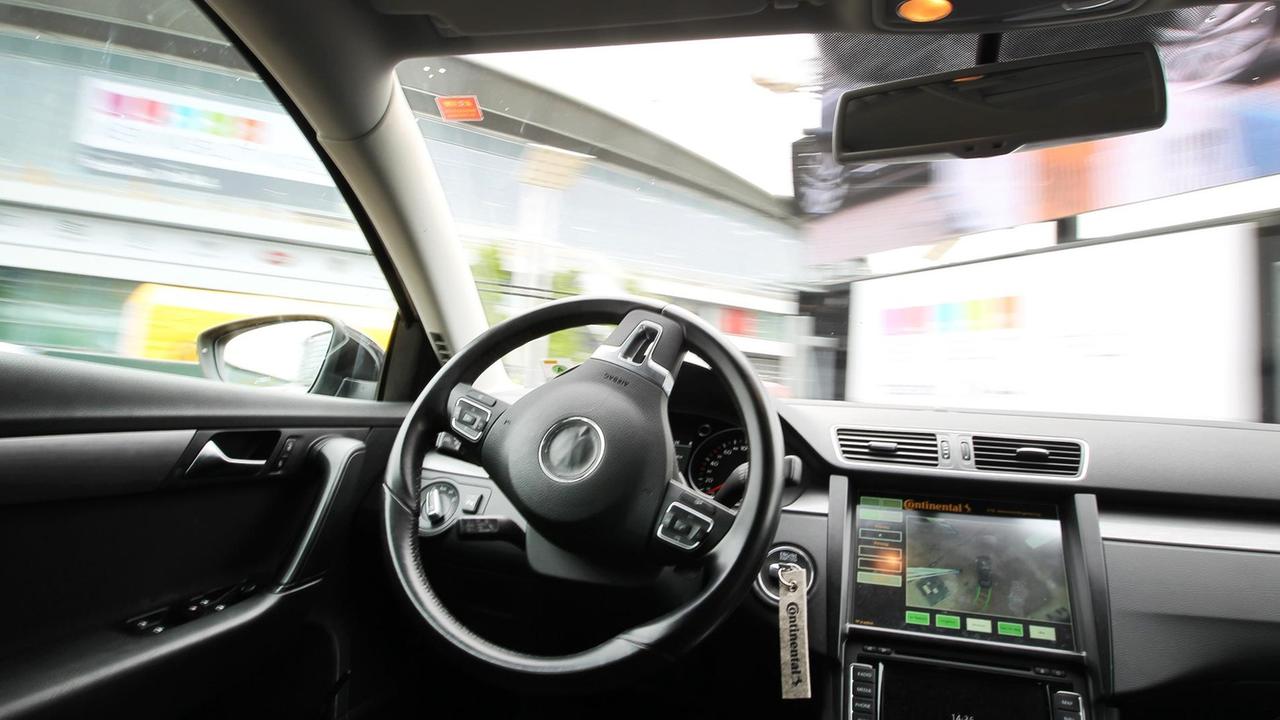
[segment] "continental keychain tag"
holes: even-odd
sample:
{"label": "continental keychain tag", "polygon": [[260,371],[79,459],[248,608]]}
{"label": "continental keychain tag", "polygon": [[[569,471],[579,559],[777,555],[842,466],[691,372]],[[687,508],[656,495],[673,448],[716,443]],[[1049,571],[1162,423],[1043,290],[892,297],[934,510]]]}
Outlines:
{"label": "continental keychain tag", "polygon": [[811,697],[811,690],[807,627],[807,571],[796,564],[785,564],[779,570],[779,626],[782,699],[807,699]]}

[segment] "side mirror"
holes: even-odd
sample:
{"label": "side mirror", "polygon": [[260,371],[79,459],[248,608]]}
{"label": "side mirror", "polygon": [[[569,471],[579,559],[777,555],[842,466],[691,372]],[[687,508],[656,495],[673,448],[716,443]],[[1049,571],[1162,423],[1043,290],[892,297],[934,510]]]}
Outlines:
{"label": "side mirror", "polygon": [[374,399],[385,355],[374,341],[337,320],[321,316],[289,315],[241,319],[210,328],[201,333],[196,340],[198,356],[203,374],[208,378],[227,383],[276,388],[314,394],[361,399]]}

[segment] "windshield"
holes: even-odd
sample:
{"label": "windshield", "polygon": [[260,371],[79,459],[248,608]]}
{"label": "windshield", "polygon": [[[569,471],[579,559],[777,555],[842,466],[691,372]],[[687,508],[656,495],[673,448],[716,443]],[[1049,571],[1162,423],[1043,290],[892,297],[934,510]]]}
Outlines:
{"label": "windshield", "polygon": [[[1007,33],[1001,60],[1143,40],[1158,45],[1169,84],[1169,120],[1160,131],[980,160],[840,166],[830,155],[833,106],[842,90],[975,64],[977,36],[780,36],[422,59],[402,64],[398,73],[440,175],[491,322],[553,298],[580,293],[631,293],[669,300],[700,314],[740,348],[777,396],[925,406],[1274,422],[1276,402],[1270,359],[1278,332],[1272,307],[1280,257],[1274,223],[1280,215],[1280,57],[1274,4],[1200,7],[1087,28]],[[604,330],[589,328],[559,334],[507,358],[508,373],[529,386],[584,359]]]}

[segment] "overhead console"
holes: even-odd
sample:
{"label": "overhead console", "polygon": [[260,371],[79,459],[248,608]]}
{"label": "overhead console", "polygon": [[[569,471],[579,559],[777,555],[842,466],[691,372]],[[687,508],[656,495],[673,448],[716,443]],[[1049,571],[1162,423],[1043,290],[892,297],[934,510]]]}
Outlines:
{"label": "overhead console", "polygon": [[1143,0],[985,0],[981,2],[965,2],[961,0],[877,0],[872,3],[874,24],[880,29],[903,32],[1000,32],[1034,26],[1081,22],[1123,15],[1136,10],[1144,4]]}

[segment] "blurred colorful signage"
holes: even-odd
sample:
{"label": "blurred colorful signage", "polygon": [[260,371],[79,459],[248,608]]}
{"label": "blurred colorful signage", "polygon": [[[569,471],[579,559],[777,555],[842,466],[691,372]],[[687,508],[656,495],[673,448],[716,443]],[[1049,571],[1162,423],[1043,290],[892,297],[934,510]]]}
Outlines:
{"label": "blurred colorful signage", "polygon": [[988,330],[1015,329],[1019,326],[1019,298],[1015,296],[942,303],[934,305],[892,308],[884,310],[881,315],[884,335],[922,334],[932,332],[972,332]]}
{"label": "blurred colorful signage", "polygon": [[[97,79],[84,80],[76,140],[87,152],[81,156],[81,163],[100,172],[155,178],[192,185],[218,187],[226,173],[269,177],[310,184],[332,186],[333,182],[292,119],[285,114],[147,87]],[[199,172],[205,168],[222,172],[205,177]]]}

